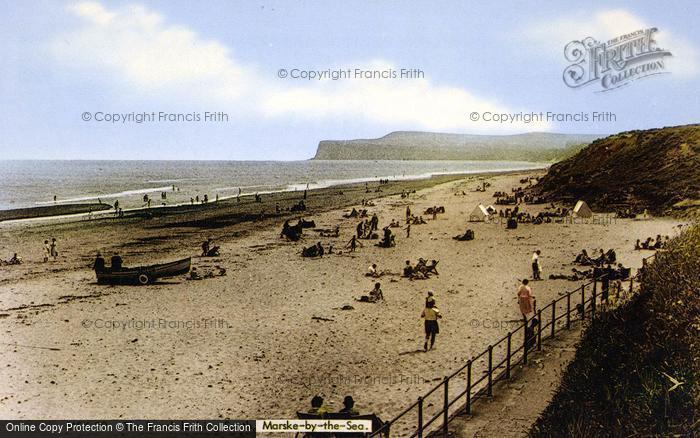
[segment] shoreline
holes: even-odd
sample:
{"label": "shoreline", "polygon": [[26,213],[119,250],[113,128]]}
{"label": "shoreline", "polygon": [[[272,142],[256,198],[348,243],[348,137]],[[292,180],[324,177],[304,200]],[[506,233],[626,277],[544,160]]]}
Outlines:
{"label": "shoreline", "polygon": [[[61,205],[59,200],[58,204],[50,206],[41,206],[4,210],[0,210],[0,224],[39,222],[82,220],[96,221],[102,219],[116,219],[114,210],[110,205],[105,203],[65,204]],[[240,196],[240,203],[236,203],[237,195],[220,196],[218,201],[211,200],[207,203],[192,204],[188,203],[181,203],[170,205],[155,205],[151,207],[140,207],[123,209],[124,216],[118,219],[151,215],[156,216],[163,216],[209,210],[213,207],[225,207],[231,204],[240,205],[249,204],[254,197],[255,193],[245,193]],[[385,184],[380,186],[388,188],[398,185],[407,185],[413,187],[413,183],[417,183],[420,188],[426,187],[419,182],[426,182],[433,185],[441,183],[437,179],[458,179],[472,177],[488,177],[511,174],[540,173],[549,167],[543,163],[543,167],[528,169],[512,169],[488,171],[471,171],[437,172],[426,175],[410,175],[389,180],[389,184]],[[341,181],[336,184],[319,187],[309,187],[307,195],[324,195],[330,191],[343,189],[348,190],[355,190],[364,188],[366,183],[376,185],[378,181],[387,179],[382,177]],[[295,189],[292,184],[286,189],[257,192],[264,198],[263,205],[271,197],[276,201],[287,201],[290,197],[285,195],[303,193],[305,184],[298,184]],[[43,214],[47,211],[63,210],[68,208],[69,212],[56,214]],[[104,206],[99,211],[90,211],[90,206]],[[366,194],[368,198],[375,199],[374,192]],[[16,212],[21,212],[22,216],[18,218]]]}

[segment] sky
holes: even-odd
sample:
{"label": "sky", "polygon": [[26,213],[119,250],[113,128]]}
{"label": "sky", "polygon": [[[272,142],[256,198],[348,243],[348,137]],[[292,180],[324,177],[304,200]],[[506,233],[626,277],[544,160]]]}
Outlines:
{"label": "sky", "polygon": [[[538,1],[465,2],[461,1],[172,1],[0,1],[0,159],[121,159],[304,160],[312,157],[320,140],[380,137],[399,130],[481,134],[510,134],[535,131],[602,134],[700,122],[700,29],[694,21],[700,14],[698,1]],[[603,93],[598,83],[573,89],[564,83],[563,74],[569,64],[563,51],[568,42],[591,37],[600,42],[654,26],[657,46],[673,54],[664,58],[664,72]],[[543,113],[587,115],[589,120],[494,121],[491,114]],[[350,76],[336,80],[302,78],[305,72],[349,71]],[[366,77],[365,71],[400,75],[401,69],[420,70],[414,77]],[[614,118],[592,121],[593,112],[614,114]],[[137,115],[147,113],[154,119],[136,123]],[[225,119],[204,120],[207,114],[225,114]]]}

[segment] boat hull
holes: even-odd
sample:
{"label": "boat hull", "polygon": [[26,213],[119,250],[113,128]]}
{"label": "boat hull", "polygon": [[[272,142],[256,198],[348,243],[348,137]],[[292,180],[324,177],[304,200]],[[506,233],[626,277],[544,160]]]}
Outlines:
{"label": "boat hull", "polygon": [[124,268],[117,271],[108,270],[96,272],[97,280],[98,284],[122,284],[145,285],[151,283],[157,279],[171,277],[186,274],[190,271],[191,263],[191,257],[168,263],[130,268]]}

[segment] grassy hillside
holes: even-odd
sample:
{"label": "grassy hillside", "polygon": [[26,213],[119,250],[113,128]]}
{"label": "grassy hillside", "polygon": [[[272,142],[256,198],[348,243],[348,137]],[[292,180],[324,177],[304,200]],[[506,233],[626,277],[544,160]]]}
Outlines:
{"label": "grassy hillside", "polygon": [[326,140],[320,142],[314,159],[333,160],[500,160],[546,162],[562,160],[576,153],[584,146],[600,136],[596,135],[586,135],[547,133],[531,133],[512,135],[476,135],[402,131],[391,133],[378,139]]}
{"label": "grassy hillside", "polygon": [[657,213],[666,212],[673,209],[678,210],[696,208],[700,199],[700,124],[639,131],[625,132],[595,141],[572,157],[552,166],[546,176],[535,189],[551,199],[583,199],[596,209],[607,209],[627,206],[639,210],[646,208]]}
{"label": "grassy hillside", "polygon": [[[667,252],[658,254],[656,261],[642,274],[642,291],[633,301],[604,315],[585,331],[575,357],[563,376],[561,384],[549,406],[534,425],[530,433],[531,437],[560,437],[700,436],[700,267],[700,226],[696,226],[674,241]],[[672,384],[668,375],[684,384],[667,393]]]}

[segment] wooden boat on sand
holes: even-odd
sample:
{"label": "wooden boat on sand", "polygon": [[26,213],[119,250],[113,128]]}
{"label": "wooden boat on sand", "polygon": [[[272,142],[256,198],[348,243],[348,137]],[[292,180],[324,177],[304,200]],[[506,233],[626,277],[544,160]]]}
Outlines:
{"label": "wooden boat on sand", "polygon": [[174,262],[129,268],[125,267],[119,270],[113,271],[108,268],[103,271],[97,271],[96,274],[98,284],[129,284],[144,285],[149,284],[159,278],[163,278],[186,274],[190,271],[191,263],[191,258],[188,257]]}

